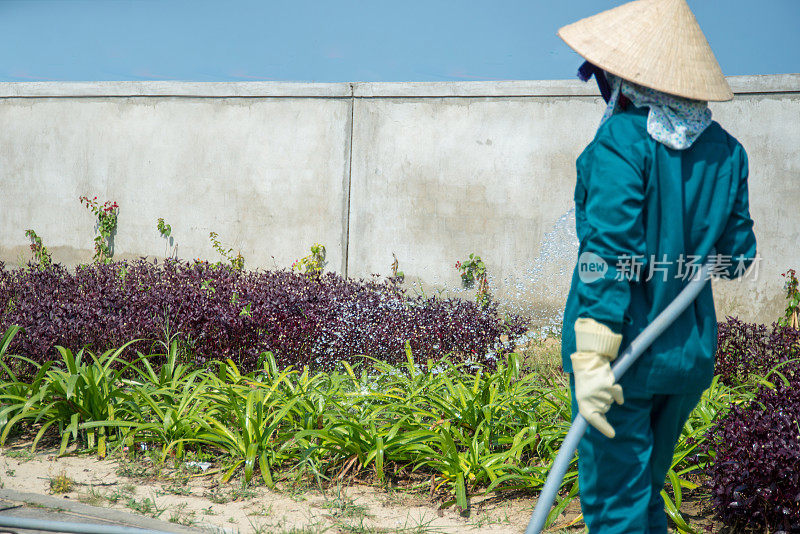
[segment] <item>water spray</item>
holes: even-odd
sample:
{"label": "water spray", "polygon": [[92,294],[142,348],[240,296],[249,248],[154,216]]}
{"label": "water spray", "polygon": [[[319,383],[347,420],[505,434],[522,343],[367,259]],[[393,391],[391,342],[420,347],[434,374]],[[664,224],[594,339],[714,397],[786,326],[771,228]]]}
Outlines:
{"label": "water spray", "polygon": [[[612,369],[616,383],[646,349],[665,331],[696,298],[709,280],[711,271],[714,265],[714,261],[708,261],[677,296],[630,344],[620,356]],[[545,524],[553,503],[579,443],[588,427],[584,417],[579,414],[574,420],[567,435],[564,440],[546,480],[525,533],[530,534],[540,534]],[[712,251],[709,256],[714,257],[716,253]]]}

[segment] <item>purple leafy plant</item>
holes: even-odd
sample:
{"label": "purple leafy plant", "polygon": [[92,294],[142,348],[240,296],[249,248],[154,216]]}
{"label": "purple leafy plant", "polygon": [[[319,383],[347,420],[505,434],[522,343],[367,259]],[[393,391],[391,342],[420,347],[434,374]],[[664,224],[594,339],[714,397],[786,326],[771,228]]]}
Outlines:
{"label": "purple leafy plant", "polygon": [[713,508],[718,518],[734,532],[750,531],[797,532],[800,525],[800,414],[800,369],[795,361],[781,366],[782,378],[776,374],[770,375],[770,380],[775,383],[775,388],[763,387],[749,404],[736,406],[708,433],[709,440],[702,445],[715,461],[706,467]]}
{"label": "purple leafy plant", "polygon": [[775,323],[770,326],[754,323],[746,323],[736,318],[728,317],[726,321],[718,324],[718,344],[716,358],[715,374],[720,375],[722,381],[728,385],[736,385],[746,382],[750,376],[762,376],[776,365],[800,354],[800,331],[793,328]]}
{"label": "purple leafy plant", "polygon": [[394,280],[353,280],[329,273],[317,278],[286,271],[245,271],[198,261],[190,263],[169,259],[162,264],[143,260],[78,266],[73,272],[57,264],[43,270],[31,269],[0,270],[0,329],[16,323],[26,329],[15,338],[12,350],[41,362],[54,356],[53,345],[77,348],[87,345],[97,351],[119,346],[133,339],[147,340],[140,344],[164,338],[167,332],[180,336],[197,362],[229,358],[245,369],[252,370],[262,352],[272,350],[281,366],[306,364],[320,368],[330,367],[339,361],[362,361],[361,354],[394,363],[405,360],[404,345],[409,343],[416,357],[424,359],[450,354],[454,360],[470,359],[491,365],[494,356],[508,349],[501,341],[501,334],[512,340],[528,328],[524,320],[515,316],[501,317],[494,302],[482,307],[459,299],[426,298],[408,295]]}

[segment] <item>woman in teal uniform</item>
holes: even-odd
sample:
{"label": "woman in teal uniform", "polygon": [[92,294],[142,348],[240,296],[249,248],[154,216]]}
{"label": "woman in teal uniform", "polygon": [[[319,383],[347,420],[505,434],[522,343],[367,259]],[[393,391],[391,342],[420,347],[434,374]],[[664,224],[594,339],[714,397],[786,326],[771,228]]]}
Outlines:
{"label": "woman in teal uniform", "polygon": [[638,0],[562,28],[558,34],[587,61],[579,71],[584,79],[594,75],[608,104],[595,137],[578,159],[575,201],[579,254],[564,314],[562,358],[573,392],[573,413],[580,412],[591,424],[578,449],[580,498],[585,521],[591,534],[642,533],[667,533],[667,522],[661,493],[681,428],[713,376],[717,329],[711,286],[707,285],[697,299],[615,385],[610,363],[678,294],[702,263],[713,254],[719,263],[715,275],[734,279],[744,273],[757,253],[748,204],[748,156],[738,141],[712,120],[706,101],[734,98],[702,32],[684,0]]}

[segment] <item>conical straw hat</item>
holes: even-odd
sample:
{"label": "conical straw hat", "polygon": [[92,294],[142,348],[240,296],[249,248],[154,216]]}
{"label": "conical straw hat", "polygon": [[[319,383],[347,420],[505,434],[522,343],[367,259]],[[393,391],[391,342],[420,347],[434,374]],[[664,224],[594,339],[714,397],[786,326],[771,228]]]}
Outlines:
{"label": "conical straw hat", "polygon": [[706,101],[724,101],[733,99],[733,94],[703,33],[685,0],[637,0],[587,18],[561,28],[558,34],[569,46],[590,62],[606,71],[643,86],[691,99]]}

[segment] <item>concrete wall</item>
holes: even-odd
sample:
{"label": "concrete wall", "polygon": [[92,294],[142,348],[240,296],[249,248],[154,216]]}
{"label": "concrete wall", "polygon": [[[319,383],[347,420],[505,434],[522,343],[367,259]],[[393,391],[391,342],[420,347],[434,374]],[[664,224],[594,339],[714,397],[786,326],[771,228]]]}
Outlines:
{"label": "concrete wall", "polygon": [[[77,202],[81,194],[116,200],[121,206],[115,257],[164,256],[164,243],[155,228],[156,219],[163,216],[172,226],[180,258],[219,259],[207,241],[210,230],[245,256],[248,267],[286,267],[318,240],[327,246],[330,268],[354,276],[389,273],[394,252],[410,282],[421,290],[461,294],[453,263],[476,251],[488,263],[493,291],[511,307],[545,323],[557,317],[563,305],[577,248],[571,204],[575,177],[574,160],[593,135],[603,106],[591,85],[568,81],[526,82],[296,84],[292,83],[183,83],[178,82],[0,83],[0,176],[4,185],[0,201],[0,259],[12,265],[29,256],[24,229],[35,228],[58,261],[71,264],[92,258],[93,217]],[[762,256],[757,279],[715,284],[720,313],[771,322],[782,308],[780,271],[800,265],[798,207],[800,200],[800,75],[730,78],[737,99],[712,106],[716,119],[743,142],[750,155],[751,206]]]}
{"label": "concrete wall", "polygon": [[34,228],[59,261],[70,264],[91,259],[94,218],[77,200],[82,195],[116,200],[121,205],[114,257],[125,258],[165,254],[165,243],[156,230],[156,219],[162,217],[171,225],[180,258],[220,259],[209,245],[209,232],[217,232],[222,242],[242,252],[250,268],[289,264],[317,240],[328,245],[331,265],[340,270],[346,234],[347,186],[349,167],[351,100],[329,96],[330,88],[319,88],[319,98],[166,96],[148,97],[111,96],[11,98],[0,99],[0,170],[4,186],[0,204],[0,259],[15,264],[19,256],[29,257],[25,228]]}

